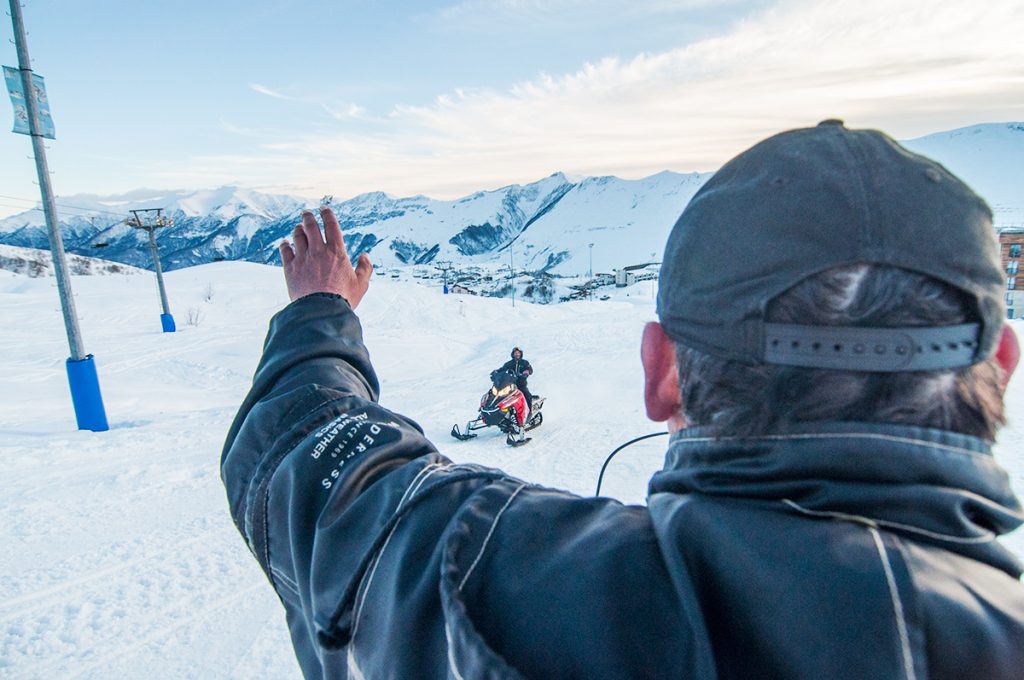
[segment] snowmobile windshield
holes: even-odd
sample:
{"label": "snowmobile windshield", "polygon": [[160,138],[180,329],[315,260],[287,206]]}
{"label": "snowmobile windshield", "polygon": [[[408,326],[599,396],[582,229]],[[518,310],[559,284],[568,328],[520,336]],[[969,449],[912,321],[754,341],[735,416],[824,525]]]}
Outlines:
{"label": "snowmobile windshield", "polygon": [[500,389],[510,385],[514,385],[516,381],[515,376],[501,368],[491,372],[491,378],[492,384],[495,388]]}
{"label": "snowmobile windshield", "polygon": [[508,384],[502,387],[494,386],[491,391],[495,396],[499,397],[503,397],[508,395],[512,392],[514,388],[514,384]]}

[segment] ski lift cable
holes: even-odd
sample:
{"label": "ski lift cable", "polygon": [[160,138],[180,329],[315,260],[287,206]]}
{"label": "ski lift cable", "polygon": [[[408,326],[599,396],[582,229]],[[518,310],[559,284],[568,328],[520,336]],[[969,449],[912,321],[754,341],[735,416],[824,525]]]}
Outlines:
{"label": "ski lift cable", "polygon": [[[96,213],[102,213],[120,216],[124,213],[95,208],[91,208],[80,206],[76,206],[57,202],[56,205],[61,208],[91,212]],[[39,201],[33,199],[26,199],[18,197],[5,195],[0,195],[1,198],[19,201],[23,201],[34,204]],[[31,208],[25,208],[25,211],[38,210],[42,209],[33,207]],[[17,208],[22,206],[12,205],[7,205],[7,207],[12,207]]]}
{"label": "ski lift cable", "polygon": [[[43,209],[40,207],[27,208],[22,206],[0,202],[0,206],[18,209],[22,212],[4,217],[0,219],[7,219],[26,212],[38,212],[42,213]],[[100,212],[90,209],[69,207],[57,204],[62,210],[62,212],[70,212],[75,216],[87,216],[88,213],[93,213]],[[118,222],[123,221],[123,216],[119,213],[107,213],[112,215],[116,215],[120,218]],[[114,225],[107,225],[108,227]]]}
{"label": "ski lift cable", "polygon": [[607,467],[614,456],[622,450],[633,444],[643,440],[670,434],[666,431],[661,431],[640,436],[633,439],[621,445],[611,452],[605,461],[600,471],[595,492],[595,497],[599,497],[603,478]]}

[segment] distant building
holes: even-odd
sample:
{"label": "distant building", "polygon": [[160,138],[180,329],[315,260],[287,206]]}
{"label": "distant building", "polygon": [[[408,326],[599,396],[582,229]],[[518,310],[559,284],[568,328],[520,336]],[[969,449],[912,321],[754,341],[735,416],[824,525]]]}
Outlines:
{"label": "distant building", "polygon": [[645,263],[625,266],[621,269],[615,271],[615,283],[616,287],[625,287],[631,285],[636,282],[648,280],[657,279],[659,270],[660,263],[654,262]]}
{"label": "distant building", "polygon": [[1024,285],[1021,286],[1021,291],[1017,289],[1018,276],[1024,276],[1024,272],[1019,272],[1024,246],[1024,228],[1018,227],[1000,229],[998,233],[1002,266],[1006,276],[1006,287],[1005,300],[1007,308],[1007,315],[1010,320],[1024,317]]}
{"label": "distant building", "polygon": [[450,293],[455,294],[459,294],[476,295],[475,292],[457,283],[450,285]]}

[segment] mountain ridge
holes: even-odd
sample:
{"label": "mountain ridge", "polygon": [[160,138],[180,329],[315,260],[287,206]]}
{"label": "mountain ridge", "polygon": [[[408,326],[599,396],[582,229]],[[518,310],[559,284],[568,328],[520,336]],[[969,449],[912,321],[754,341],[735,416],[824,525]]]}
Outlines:
{"label": "mountain ridge", "polygon": [[[501,265],[559,275],[578,275],[588,271],[606,271],[655,258],[680,211],[712,173],[678,173],[666,170],[634,181],[613,176],[592,176],[571,180],[561,171],[527,184],[512,184],[450,200],[437,200],[425,196],[395,197],[381,191],[364,193],[342,201],[330,201],[340,220],[351,256],[371,252],[374,262],[385,267],[451,261],[458,266]],[[66,250],[71,253],[102,258],[151,269],[150,255],[137,232],[122,222],[129,209],[161,207],[175,225],[156,231],[163,265],[167,270],[227,259],[279,264],[278,243],[290,234],[303,208],[311,207],[310,201],[294,196],[264,193],[232,185],[195,191],[134,191],[114,196],[78,195],[59,198],[59,211]],[[935,158],[971,185],[991,203],[998,227],[1024,223],[1024,201],[1017,178],[1024,176],[1024,122],[978,124],[903,141],[909,149]],[[0,244],[47,249],[48,242],[41,212],[36,209],[0,220]]]}

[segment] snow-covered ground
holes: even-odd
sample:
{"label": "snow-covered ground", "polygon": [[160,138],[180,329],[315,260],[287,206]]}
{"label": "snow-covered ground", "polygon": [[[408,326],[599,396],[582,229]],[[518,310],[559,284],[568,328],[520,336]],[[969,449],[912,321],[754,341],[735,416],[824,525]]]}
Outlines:
{"label": "snow-covered ground", "polygon": [[[156,283],[144,276],[72,277],[87,350],[95,355],[112,430],[100,434],[76,431],[63,368],[68,352],[53,278],[32,279],[0,270],[0,456],[4,469],[0,507],[0,678],[298,678],[280,605],[231,524],[218,474],[219,451],[231,419],[248,387],[270,316],[287,301],[280,269],[253,264],[224,262],[171,272],[165,276],[179,332],[161,334]],[[369,347],[382,383],[382,404],[415,418],[449,457],[499,467],[532,481],[591,495],[603,459],[618,443],[660,429],[643,417],[638,342],[643,323],[655,317],[650,281],[613,293],[611,300],[541,306],[443,294],[437,289],[378,275],[360,308]],[[510,450],[496,431],[464,443],[449,438],[451,424],[471,419],[490,370],[504,361],[511,346],[520,345],[537,370],[530,387],[547,398],[545,423],[528,446]],[[660,466],[665,440],[659,437],[624,450],[609,467],[603,491],[629,502],[642,502],[647,476]],[[1020,493],[1024,491],[1024,379],[1017,378],[1008,395],[1010,423],[996,449]],[[1024,536],[1018,531],[1007,543],[1024,556]]]}

